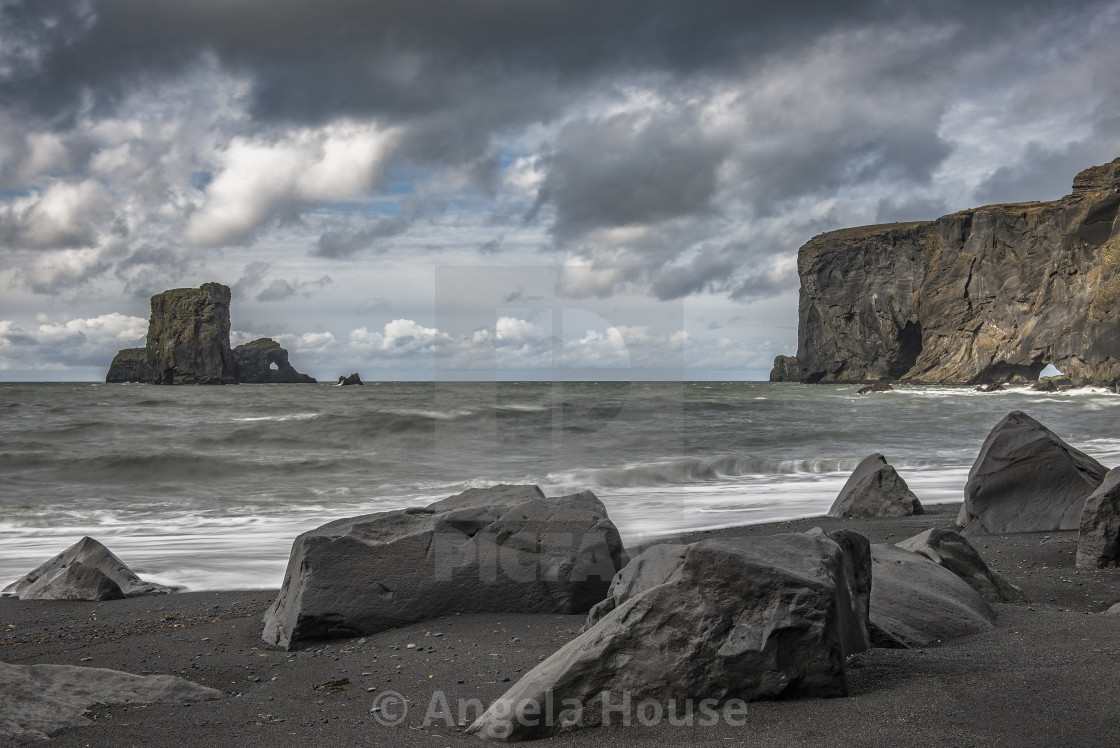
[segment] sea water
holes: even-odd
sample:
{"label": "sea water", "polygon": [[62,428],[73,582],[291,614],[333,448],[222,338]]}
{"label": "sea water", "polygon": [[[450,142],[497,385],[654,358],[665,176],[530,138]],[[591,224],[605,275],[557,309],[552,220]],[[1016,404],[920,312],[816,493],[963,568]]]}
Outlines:
{"label": "sea water", "polygon": [[0,384],[0,587],[87,535],[99,539],[146,579],[196,590],[278,587],[293,540],[300,533],[334,519],[425,504],[469,488],[505,483],[537,483],[550,497],[591,489],[601,498],[629,546],[677,532],[810,516],[825,513],[857,462],[873,452],[883,452],[924,504],[961,501],[968,471],[990,429],[1011,410],[1023,410],[1110,468],[1120,462],[1119,396],[1091,388],[1051,394],[1018,389],[983,394],[966,387],[897,386],[892,392],[857,395],[857,386],[703,382],[681,383],[433,383],[334,385],[246,385],[219,387],[76,384]]}

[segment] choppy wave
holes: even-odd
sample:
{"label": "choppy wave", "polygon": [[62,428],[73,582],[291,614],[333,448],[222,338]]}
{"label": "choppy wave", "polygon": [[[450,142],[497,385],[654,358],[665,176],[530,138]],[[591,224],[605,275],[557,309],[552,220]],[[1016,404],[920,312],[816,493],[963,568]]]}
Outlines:
{"label": "choppy wave", "polygon": [[743,383],[525,384],[383,383],[358,392],[329,386],[196,388],[0,384],[0,582],[16,577],[86,534],[93,534],[154,578],[195,588],[276,586],[294,536],[338,517],[422,504],[466,489],[504,483],[538,483],[551,495],[591,488],[603,500],[627,541],[672,532],[817,514],[827,509],[855,464],[871,452],[884,452],[923,502],[959,501],[969,468],[988,432],[1009,410],[1025,410],[1072,444],[1110,466],[1120,462],[1114,412],[1120,397],[1096,389],[1037,394],[1024,387],[986,395],[965,387],[900,386],[885,395],[857,396],[854,385],[812,386]]}
{"label": "choppy wave", "polygon": [[853,470],[860,460],[848,458],[814,458],[781,460],[723,455],[724,456],[682,458],[566,472],[548,476],[549,482],[608,487],[623,487],[681,485],[751,476],[766,476],[770,478],[789,475],[838,473]]}

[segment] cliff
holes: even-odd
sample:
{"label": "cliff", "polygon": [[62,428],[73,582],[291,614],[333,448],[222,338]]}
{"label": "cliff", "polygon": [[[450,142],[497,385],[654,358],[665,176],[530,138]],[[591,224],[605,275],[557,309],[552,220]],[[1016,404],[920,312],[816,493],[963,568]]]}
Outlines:
{"label": "cliff", "polygon": [[148,377],[147,348],[137,348],[123,349],[116,354],[111,364],[106,377],[106,383],[118,383],[146,381]]}
{"label": "cliff", "polygon": [[773,367],[769,375],[769,382],[798,382],[800,379],[798,362],[796,357],[781,355],[777,355],[774,361]]}
{"label": "cliff", "polygon": [[315,379],[299,372],[289,363],[287,351],[274,340],[267,338],[260,338],[254,341],[235,347],[233,351],[239,369],[238,382],[247,383],[316,383]]}
{"label": "cliff", "polygon": [[230,314],[231,292],[227,285],[207,283],[196,289],[174,289],[152,296],[146,347],[121,350],[114,358],[106,377],[108,383],[141,382],[156,384],[230,384],[240,382],[316,382],[312,378],[295,370],[288,361],[288,352],[272,339],[262,338],[234,349],[230,348]]}
{"label": "cliff", "polygon": [[1072,194],[1055,201],[988,206],[954,213],[932,221],[846,229],[817,236],[802,247],[797,261],[801,280],[797,361],[802,382],[863,382],[893,379],[918,383],[971,384],[1033,379],[1051,362],[1077,384],[1115,386],[1120,380],[1120,225],[1120,164],[1119,160],[1084,171],[1075,177]]}

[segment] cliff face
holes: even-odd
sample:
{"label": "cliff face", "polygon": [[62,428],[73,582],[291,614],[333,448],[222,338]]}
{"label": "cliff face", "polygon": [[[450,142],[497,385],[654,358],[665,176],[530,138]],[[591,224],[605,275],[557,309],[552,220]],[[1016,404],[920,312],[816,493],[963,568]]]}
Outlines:
{"label": "cliff face", "polygon": [[1077,384],[1116,385],[1120,380],[1120,167],[1119,159],[1078,174],[1071,194],[1057,201],[989,206],[951,214],[934,221],[848,229],[817,236],[799,250],[800,295],[798,360],[801,382],[859,382],[892,379],[922,383],[983,383],[1033,379],[1051,362]]}
{"label": "cliff face", "polygon": [[229,287],[216,283],[207,283],[196,289],[175,289],[153,296],[151,300],[151,315],[147,339],[147,356],[150,382],[161,384],[225,384],[238,382],[237,364],[229,343],[231,293]]}
{"label": "cliff face", "polygon": [[315,379],[299,372],[289,363],[287,351],[274,340],[267,338],[260,338],[251,342],[235,347],[233,351],[239,369],[239,381],[243,383],[316,383]]}
{"label": "cliff face", "polygon": [[106,377],[106,383],[117,383],[145,381],[148,377],[147,348],[130,348],[119,351],[113,359]]}
{"label": "cliff face", "polygon": [[769,382],[798,382],[800,379],[798,362],[796,357],[782,355],[778,355],[774,361],[773,367],[769,375]]}

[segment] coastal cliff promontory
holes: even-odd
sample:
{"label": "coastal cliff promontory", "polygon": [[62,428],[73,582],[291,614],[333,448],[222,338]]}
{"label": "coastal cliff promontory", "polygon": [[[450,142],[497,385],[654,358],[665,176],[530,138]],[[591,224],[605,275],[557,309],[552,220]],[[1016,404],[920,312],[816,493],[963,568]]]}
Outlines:
{"label": "coastal cliff promontory", "polygon": [[815,237],[801,248],[797,262],[801,280],[797,359],[802,382],[861,382],[899,380],[917,383],[974,384],[1035,379],[1048,363],[1057,366],[1075,384],[1115,386],[1120,379],[1120,165],[1120,159],[1078,173],[1071,194],[1056,201],[995,205],[957,212],[931,221],[843,229]]}
{"label": "coastal cliff promontory", "polygon": [[314,379],[295,370],[288,361],[287,351],[272,339],[262,338],[232,349],[230,343],[230,314],[231,292],[229,287],[218,283],[206,283],[198,288],[174,289],[152,296],[146,347],[123,349],[114,357],[106,377],[106,383],[141,382],[155,384],[223,384],[273,382],[314,383]]}

